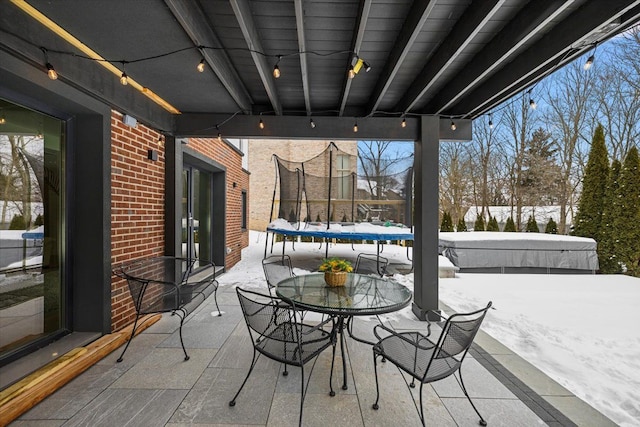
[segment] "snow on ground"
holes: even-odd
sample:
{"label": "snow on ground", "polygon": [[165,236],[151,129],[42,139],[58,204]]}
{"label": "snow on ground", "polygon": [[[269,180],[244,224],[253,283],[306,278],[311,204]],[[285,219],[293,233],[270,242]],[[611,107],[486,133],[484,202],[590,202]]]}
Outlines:
{"label": "snow on ground", "polygon": [[[619,275],[531,275],[457,274],[456,278],[440,279],[440,299],[455,311],[470,311],[481,307],[491,300],[495,309],[490,311],[483,324],[483,330],[540,369],[565,387],[622,426],[640,426],[640,400],[637,395],[640,388],[640,279]],[[265,248],[265,233],[250,232],[250,246],[242,251],[242,261],[218,279],[221,285],[266,289],[261,263]],[[316,243],[295,243],[295,251],[287,244],[287,252],[292,258],[295,274],[303,274],[316,268],[325,253],[325,248]],[[375,245],[355,245],[355,251],[347,244],[330,246],[329,256],[339,256],[352,259],[360,252],[375,252]],[[383,254],[392,262],[407,263],[406,248],[385,244]],[[394,279],[413,290],[413,274],[395,274]],[[387,317],[414,317],[409,306],[403,310]],[[281,243],[275,243],[274,254],[281,253]]]}

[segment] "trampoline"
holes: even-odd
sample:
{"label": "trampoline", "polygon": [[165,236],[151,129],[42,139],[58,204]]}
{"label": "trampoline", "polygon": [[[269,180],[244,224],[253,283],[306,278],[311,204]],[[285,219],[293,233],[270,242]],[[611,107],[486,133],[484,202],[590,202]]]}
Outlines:
{"label": "trampoline", "polygon": [[[414,237],[412,229],[401,224],[383,223],[331,223],[328,229],[325,223],[292,224],[285,220],[281,219],[277,219],[269,224],[267,228],[268,233],[278,234],[286,237],[297,236],[302,236],[320,238],[326,243],[329,239],[343,239],[352,241],[358,241],[371,240],[376,242],[376,257],[379,258],[383,242],[400,240],[403,241],[413,241]],[[329,245],[326,244],[325,251],[325,257],[329,258]],[[285,254],[286,239],[283,239],[282,254]],[[267,255],[268,239],[265,245],[265,259]]]}

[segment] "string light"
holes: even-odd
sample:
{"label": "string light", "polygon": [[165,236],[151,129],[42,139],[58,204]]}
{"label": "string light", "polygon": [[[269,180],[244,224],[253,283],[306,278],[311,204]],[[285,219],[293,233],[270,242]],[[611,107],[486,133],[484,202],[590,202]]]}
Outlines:
{"label": "string light", "polygon": [[595,53],[597,49],[597,41],[594,45],[594,49],[593,53],[589,56],[583,67],[583,68],[585,71],[590,69],[592,67],[595,60]]}
{"label": "string light", "polygon": [[593,65],[593,63],[595,59],[593,54],[589,56],[583,67],[585,71],[590,69]]}
{"label": "string light", "polygon": [[310,126],[312,129],[316,127],[316,125],[312,118],[310,118]]}
{"label": "string light", "polygon": [[403,118],[401,123],[401,127],[404,128],[406,128],[407,125],[406,120],[407,119]]}
{"label": "string light", "polygon": [[489,119],[488,124],[490,129],[493,129],[492,115],[493,114],[489,113]]}
{"label": "string light", "polygon": [[198,72],[203,73],[205,69],[205,61],[206,60],[202,59],[201,60],[197,66],[197,68],[196,66]]}
{"label": "string light", "polygon": [[531,108],[531,109],[535,110],[537,107],[537,105],[535,101],[531,96],[531,88],[528,92],[530,98],[529,100],[529,104]]}
{"label": "string light", "polygon": [[120,79],[120,83],[125,86],[128,84],[128,77],[125,71],[125,63],[123,60],[122,65],[122,73]]}
{"label": "string light", "polygon": [[222,142],[222,134],[219,132],[218,131],[217,138],[218,142]]}
{"label": "string light", "polygon": [[6,120],[3,113],[1,116],[0,114],[0,125],[2,125],[6,123]]}
{"label": "string light", "polygon": [[282,57],[281,55],[278,55],[276,64],[274,65],[273,72],[273,77],[277,79],[280,78],[281,74],[281,72],[278,64],[279,64],[280,61]]}
{"label": "string light", "polygon": [[453,132],[454,131],[458,128],[457,127],[454,121],[451,121],[450,128]]}
{"label": "string light", "polygon": [[350,79],[354,79],[356,74],[353,66],[350,66],[348,73],[349,80]]}
{"label": "string light", "polygon": [[356,120],[353,127],[353,132],[356,133],[358,132],[358,127],[357,120]]}
{"label": "string light", "polygon": [[58,77],[58,75],[52,64],[51,64],[47,62],[45,66],[46,66],[47,70],[48,77],[52,80],[56,80]]}
{"label": "string light", "polygon": [[260,125],[258,125],[260,129],[264,129],[265,127],[265,125],[262,119],[260,119],[259,124]]}
{"label": "string light", "polygon": [[43,47],[39,48],[42,50],[44,56],[45,62],[45,66],[47,70],[47,74],[48,76],[51,80],[55,80],[58,78],[58,74],[51,63],[49,62],[47,49]]}

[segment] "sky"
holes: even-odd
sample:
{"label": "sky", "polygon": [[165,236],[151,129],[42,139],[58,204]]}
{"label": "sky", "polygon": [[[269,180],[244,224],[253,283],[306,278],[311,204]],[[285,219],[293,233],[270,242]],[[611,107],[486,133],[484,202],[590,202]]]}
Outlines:
{"label": "sky", "polygon": [[[440,279],[440,300],[456,311],[467,311],[484,306],[490,299],[495,309],[490,311],[481,328],[622,427],[640,426],[640,335],[638,327],[640,323],[640,279],[619,275],[515,275],[507,275],[457,273],[456,278]],[[261,263],[265,248],[265,233],[251,231],[249,248],[243,249],[241,262],[219,278],[220,286],[238,285],[265,290],[265,283]],[[296,275],[314,271],[325,252],[317,243],[296,243],[294,252],[288,244],[287,254],[291,255]],[[330,255],[354,259],[358,252],[375,251],[372,245],[355,245],[355,251],[347,244],[330,246]],[[383,255],[395,261],[407,263],[406,248],[392,245],[384,245]],[[413,274],[395,274],[393,278],[413,290]],[[413,317],[410,306],[389,317]],[[280,253],[282,247],[277,243],[273,253]]]}

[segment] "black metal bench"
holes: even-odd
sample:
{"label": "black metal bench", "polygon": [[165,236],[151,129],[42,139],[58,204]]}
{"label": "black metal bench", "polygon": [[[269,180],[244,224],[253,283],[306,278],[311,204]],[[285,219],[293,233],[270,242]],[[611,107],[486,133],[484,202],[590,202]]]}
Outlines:
{"label": "black metal bench", "polygon": [[135,306],[136,316],[131,334],[121,355],[117,361],[121,362],[125,353],[139,326],[138,322],[141,317],[148,314],[170,312],[180,317],[179,336],[186,360],[190,360],[184,345],[182,334],[182,327],[186,318],[190,314],[213,293],[218,315],[221,315],[217,301],[217,294],[218,283],[215,277],[216,272],[215,265],[211,262],[193,259],[165,256],[126,262],[113,270],[114,274],[125,279]]}

